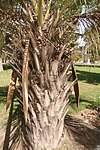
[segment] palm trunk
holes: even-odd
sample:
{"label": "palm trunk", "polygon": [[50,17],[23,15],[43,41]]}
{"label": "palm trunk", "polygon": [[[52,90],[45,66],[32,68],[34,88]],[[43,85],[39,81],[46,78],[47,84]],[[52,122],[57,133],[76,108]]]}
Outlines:
{"label": "palm trunk", "polygon": [[3,71],[2,59],[1,57],[0,60],[0,72]]}
{"label": "palm trunk", "polygon": [[[44,149],[48,150],[52,150],[56,148],[57,148],[58,145],[61,139],[62,133],[63,135],[64,121],[64,116],[66,113],[64,112],[64,108],[61,109],[59,113],[58,112],[58,111],[55,104],[53,103],[55,102],[51,102],[48,106],[49,107],[45,108],[41,107],[39,103],[37,103],[37,110],[34,110],[34,108],[32,108],[32,106],[29,107],[32,114],[30,117],[29,122],[31,121],[30,125],[31,127],[30,129],[31,131],[29,135],[32,140],[31,143],[34,150],[40,150]],[[51,97],[47,96],[48,98],[44,100],[47,101],[45,100],[49,101],[51,99],[49,98]],[[38,111],[38,114],[35,113],[35,111]],[[46,93],[47,95],[47,90]],[[31,150],[31,146],[30,149]]]}
{"label": "palm trunk", "polygon": [[[17,125],[16,127],[16,131],[11,133],[12,137],[11,141],[10,150],[14,150],[18,149],[18,146],[14,146],[19,143],[19,148],[21,148],[25,150],[52,150],[56,148],[58,146],[62,136],[64,128],[64,119],[67,112],[68,106],[68,98],[70,94],[71,90],[70,90],[72,86],[76,83],[76,79],[75,76],[73,81],[70,81],[70,77],[67,73],[72,66],[72,64],[71,59],[67,57],[64,64],[63,68],[61,67],[62,63],[62,61],[60,61],[61,54],[62,52],[58,54],[59,58],[59,61],[58,58],[54,60],[53,61],[51,57],[48,61],[46,56],[44,54],[42,59],[37,58],[39,57],[36,52],[32,51],[32,47],[28,46],[30,47],[29,52],[29,62],[28,89],[28,110],[27,119],[28,120],[24,119],[23,108],[15,110],[14,114],[15,121]],[[21,104],[22,107],[22,101],[24,106],[23,96],[22,98],[23,93],[22,78],[19,73],[22,67],[22,65],[20,69],[19,68],[13,66],[19,79],[18,95],[18,99]],[[45,49],[45,46],[42,50],[51,50],[52,44],[50,48],[51,49]],[[30,42],[31,46],[32,44],[32,39]],[[15,124],[14,126],[12,125],[14,129],[15,130]],[[50,58],[51,54],[49,54]],[[52,56],[53,57],[56,55]],[[25,61],[24,64],[25,66]],[[17,121],[16,119],[17,116]]]}
{"label": "palm trunk", "polygon": [[28,123],[31,128],[30,129],[31,131],[29,135],[31,140],[33,140],[31,143],[35,142],[33,143],[34,150],[43,150],[41,149],[51,150],[56,149],[61,139],[62,133],[63,135],[64,123],[64,118],[67,112],[67,102],[68,102],[66,98],[67,98],[69,94],[68,92],[66,97],[64,96],[65,90],[60,92],[55,86],[55,85],[54,81],[51,81],[52,86],[52,90],[46,89],[42,91],[37,85],[33,85],[32,88],[32,92],[30,89],[29,92],[30,101],[29,108],[30,114],[28,118],[29,118]]}
{"label": "palm trunk", "polygon": [[[16,76],[18,79],[19,85],[17,89],[18,92],[17,97],[19,103],[19,106],[17,102],[17,106],[12,116],[12,120],[11,141],[8,149],[13,150],[18,150],[18,148],[24,150],[53,150],[58,146],[62,136],[64,129],[64,119],[67,112],[68,106],[68,98],[71,93],[71,87],[76,84],[77,80],[71,59],[70,51],[66,48],[70,42],[73,33],[69,35],[67,39],[62,35],[64,33],[59,32],[60,28],[57,24],[58,23],[62,13],[63,13],[63,8],[55,25],[54,19],[57,15],[55,11],[53,15],[50,11],[51,4],[48,5],[48,10],[46,20],[43,20],[45,14],[45,10],[46,9],[42,10],[43,5],[42,4],[42,0],[40,0],[37,6],[39,5],[38,12],[36,16],[32,11],[31,6],[25,5],[25,9],[27,10],[27,16],[30,16],[25,18],[25,25],[24,29],[19,27],[18,34],[14,37],[17,37],[11,41],[15,42],[18,41],[18,45],[15,43],[14,52],[12,43],[12,50],[10,46],[10,55],[12,59],[11,63],[15,74],[16,71]],[[10,91],[9,89],[8,97],[11,98],[9,95]],[[75,89],[77,90],[78,88],[76,85]],[[76,94],[76,95],[78,99],[78,94]],[[11,102],[11,99],[8,100]],[[31,20],[28,19],[31,18]]]}

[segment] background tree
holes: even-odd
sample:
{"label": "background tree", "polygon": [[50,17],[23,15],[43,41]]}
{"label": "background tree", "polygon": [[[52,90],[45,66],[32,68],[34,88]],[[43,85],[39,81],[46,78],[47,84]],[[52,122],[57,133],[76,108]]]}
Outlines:
{"label": "background tree", "polygon": [[3,71],[2,58],[2,52],[3,40],[1,39],[3,39],[1,35],[0,36],[0,72]]}
{"label": "background tree", "polygon": [[[100,31],[99,27],[100,25],[98,21],[97,22],[98,15],[96,15],[100,13],[98,9],[100,6],[100,5],[96,6],[96,2],[92,7],[92,3],[90,6],[87,2],[87,5],[83,5],[82,8],[83,8],[81,13],[83,17],[81,17],[79,20],[79,25],[77,31],[82,35],[79,35],[77,42],[79,44],[79,48],[82,50],[78,52],[81,53],[83,60],[81,60],[85,63],[89,60],[91,59],[92,64],[97,59],[99,59],[100,55],[99,56],[100,39],[99,35]],[[92,13],[96,14],[94,15],[96,16],[91,16]],[[85,14],[87,14],[87,17],[85,17],[84,18]],[[93,21],[94,20],[96,21]]]}
{"label": "background tree", "polygon": [[[76,3],[72,0],[65,1],[58,3],[58,1],[49,1],[43,0],[33,1],[19,1],[11,1],[13,2],[8,1],[9,6],[8,4],[5,10],[5,8],[1,2],[1,10],[0,8],[2,24],[1,25],[3,32],[9,33],[9,41],[4,48],[7,49],[10,60],[13,70],[10,85],[9,87],[6,108],[7,110],[11,102],[14,103],[12,115],[10,115],[10,122],[12,126],[10,133],[8,144],[4,145],[4,149],[11,149],[13,150],[18,148],[23,149],[35,150],[48,149],[46,150],[57,148],[58,145],[64,132],[64,119],[67,112],[69,99],[68,98],[71,93],[72,86],[74,86],[75,93],[77,106],[79,102],[79,92],[78,87],[77,78],[71,58],[71,52],[74,48],[73,43],[75,40],[75,36],[76,26],[77,20],[81,17],[77,14],[81,11],[76,11],[78,7],[77,7]],[[12,98],[16,84],[17,77],[18,79],[18,84],[16,88],[17,92],[17,96],[15,100]]]}

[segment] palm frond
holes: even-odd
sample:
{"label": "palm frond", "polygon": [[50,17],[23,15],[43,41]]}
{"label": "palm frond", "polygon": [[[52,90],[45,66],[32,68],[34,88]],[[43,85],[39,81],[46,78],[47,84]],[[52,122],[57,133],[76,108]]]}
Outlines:
{"label": "palm frond", "polygon": [[28,112],[28,65],[29,57],[29,53],[28,49],[29,51],[30,37],[26,37],[29,39],[26,39],[26,43],[24,53],[23,67],[22,72],[22,83],[23,97],[23,107],[24,111],[25,119],[27,122]]}
{"label": "palm frond", "polygon": [[32,0],[33,10],[34,8],[35,13],[37,13],[37,6],[35,0]]}
{"label": "palm frond", "polygon": [[43,1],[42,3],[43,0],[39,0],[38,3],[38,15],[40,26],[41,28],[43,25],[43,12],[42,5]]}
{"label": "palm frond", "polygon": [[76,101],[77,107],[79,106],[79,91],[78,80],[73,64],[72,67],[72,73],[73,81],[76,80],[78,81],[74,84],[74,89]]}
{"label": "palm frond", "polygon": [[51,8],[52,0],[50,0],[48,4],[48,7],[46,12],[45,19],[46,21],[49,17],[49,13]]}

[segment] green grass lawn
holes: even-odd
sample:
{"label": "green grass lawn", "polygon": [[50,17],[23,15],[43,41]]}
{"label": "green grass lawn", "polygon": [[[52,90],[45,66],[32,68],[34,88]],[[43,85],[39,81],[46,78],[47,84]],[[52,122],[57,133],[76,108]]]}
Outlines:
{"label": "green grass lawn", "polygon": [[[78,109],[77,108],[75,104],[76,103],[72,103],[70,106],[69,113],[75,113],[86,108],[92,108],[96,106],[100,106],[100,68],[93,67],[89,67],[75,66],[79,81],[79,85],[80,97],[80,105]],[[71,99],[73,100],[73,96]]]}
{"label": "green grass lawn", "polygon": [[4,125],[2,123],[1,125],[2,121],[3,121],[3,123],[6,118],[7,114],[7,113],[5,109],[5,105],[7,96],[7,92],[9,83],[10,82],[11,70],[6,70],[2,72],[0,72],[0,120],[1,124],[0,122],[0,126]]}
{"label": "green grass lawn", "polygon": [[86,100],[90,100],[94,101],[94,100],[98,101],[100,97],[100,68],[96,68],[92,67],[93,68],[87,67],[76,67],[76,69],[79,81],[80,93],[81,100],[82,99]]}
{"label": "green grass lawn", "polygon": [[10,82],[11,70],[6,70],[2,72],[0,72],[0,87],[3,87],[8,86],[9,82]]}
{"label": "green grass lawn", "polygon": [[[88,107],[88,108],[90,107],[99,106],[100,104],[100,68],[93,67],[89,67],[75,66],[77,73],[79,81],[80,98],[80,105],[78,109],[77,108],[75,102],[75,100],[72,96],[71,99],[73,101],[70,105],[69,109],[69,113],[75,113],[84,109]],[[11,70],[7,70],[0,73],[0,117],[1,119],[3,114],[4,116],[6,112],[5,111],[5,104],[7,95],[7,91],[10,80],[11,72]]]}

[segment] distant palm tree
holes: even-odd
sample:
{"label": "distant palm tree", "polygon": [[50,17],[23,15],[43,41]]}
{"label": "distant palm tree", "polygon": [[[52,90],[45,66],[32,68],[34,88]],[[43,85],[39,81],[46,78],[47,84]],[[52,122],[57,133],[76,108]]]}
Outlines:
{"label": "distant palm tree", "polygon": [[[62,136],[64,129],[64,119],[66,114],[68,110],[69,97],[71,93],[71,88],[74,86],[75,93],[77,105],[79,104],[79,92],[76,73],[74,69],[73,63],[71,59],[71,54],[74,48],[75,35],[76,27],[76,23],[80,16],[76,12],[77,5],[72,0],[68,0],[64,2],[60,2],[60,6],[58,1],[48,0],[50,1],[42,0],[37,0],[39,1],[32,0],[32,6],[30,2],[19,1],[16,7],[9,5],[9,8],[5,11],[1,10],[3,19],[6,17],[6,26],[4,23],[2,27],[8,30],[11,35],[10,42],[4,47],[8,49],[8,54],[11,59],[11,63],[13,70],[10,85],[9,87],[6,108],[7,110],[13,98],[15,87],[17,90],[17,101],[14,105],[14,110],[8,121],[12,124],[11,133],[8,146],[6,146],[6,149],[18,149],[19,144],[19,149],[30,150],[40,150],[45,149],[47,150],[57,148]],[[17,78],[18,80],[17,88],[16,86]]]}

